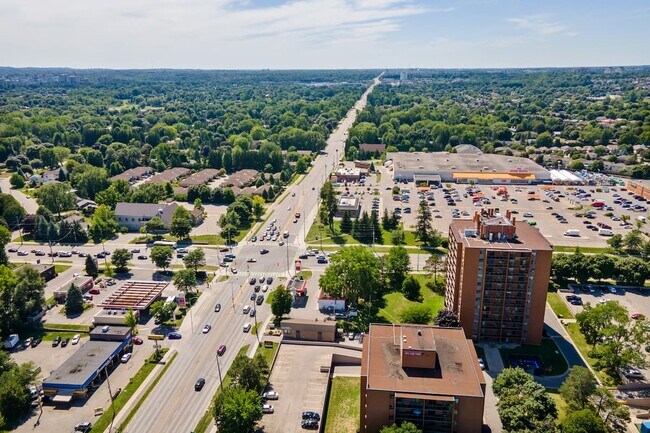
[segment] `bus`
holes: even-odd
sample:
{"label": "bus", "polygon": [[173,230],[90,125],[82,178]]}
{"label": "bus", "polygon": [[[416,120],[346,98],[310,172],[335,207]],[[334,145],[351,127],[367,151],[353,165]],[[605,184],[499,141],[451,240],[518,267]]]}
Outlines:
{"label": "bus", "polygon": [[155,241],[153,244],[153,246],[169,246],[175,249],[177,248],[177,244],[175,242],[169,241]]}

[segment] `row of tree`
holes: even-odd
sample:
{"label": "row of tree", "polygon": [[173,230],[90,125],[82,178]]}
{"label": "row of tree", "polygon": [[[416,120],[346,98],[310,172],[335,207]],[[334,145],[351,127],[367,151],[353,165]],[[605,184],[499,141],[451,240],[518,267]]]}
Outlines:
{"label": "row of tree", "polygon": [[564,284],[570,279],[574,278],[581,283],[586,283],[591,280],[597,281],[613,279],[620,285],[643,286],[645,282],[650,276],[650,266],[647,261],[633,257],[619,257],[606,254],[585,255],[578,249],[574,254],[554,254],[552,265],[552,276],[559,284]]}

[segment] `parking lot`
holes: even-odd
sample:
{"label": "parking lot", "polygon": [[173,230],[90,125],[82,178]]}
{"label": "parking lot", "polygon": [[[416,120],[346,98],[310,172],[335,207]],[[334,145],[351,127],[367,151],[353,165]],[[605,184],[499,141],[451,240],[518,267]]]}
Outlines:
{"label": "parking lot", "polygon": [[317,412],[323,417],[322,410],[325,398],[329,373],[320,371],[321,366],[330,366],[332,354],[337,353],[361,357],[361,353],[340,348],[295,345],[283,344],[280,348],[270,379],[270,389],[279,392],[279,399],[268,401],[267,404],[272,404],[274,408],[274,413],[264,415],[261,422],[262,430],[267,433],[287,433],[304,431],[301,427],[301,415],[303,411],[312,411]]}
{"label": "parking lot", "polygon": [[[433,227],[445,234],[453,218],[452,213],[456,210],[459,218],[471,218],[475,210],[490,207],[497,208],[504,212],[508,210],[515,211],[517,219],[530,221],[546,236],[553,245],[564,246],[605,247],[608,237],[599,235],[597,222],[611,227],[612,234],[626,235],[637,217],[647,218],[649,214],[647,209],[643,211],[623,208],[623,204],[614,204],[615,201],[623,199],[630,200],[633,205],[647,207],[645,202],[637,201],[622,187],[571,186],[511,185],[474,185],[475,190],[482,195],[484,201],[476,205],[465,189],[471,185],[463,184],[443,184],[440,188],[433,190],[431,206]],[[401,208],[402,222],[407,230],[412,230],[416,222],[419,203],[418,192],[419,188],[412,182],[395,184],[392,178],[392,173],[379,165],[378,170],[381,175],[381,180],[377,182],[377,174],[372,174],[366,177],[365,186],[353,183],[348,185],[349,194],[360,198],[362,210],[368,212],[372,210],[373,198],[379,197],[378,214],[382,215],[385,208],[391,213],[397,208]],[[593,218],[580,217],[575,214],[584,214],[591,203],[600,201],[605,205],[601,210],[589,207],[594,213]],[[450,206],[445,199],[443,189],[448,185],[455,204]],[[507,201],[503,201],[501,196],[497,194],[499,188],[504,188],[508,195]],[[578,230],[581,236],[564,236],[566,230]],[[621,220],[622,214],[630,217],[630,224],[624,227]],[[399,197],[394,197],[392,189],[397,185],[400,189]],[[580,198],[575,195],[581,187],[587,197]],[[566,222],[561,222],[553,213],[563,216]],[[570,210],[580,205],[584,205],[582,210]],[[611,211],[612,216],[604,216]],[[345,191],[344,187],[340,187],[340,191]]]}

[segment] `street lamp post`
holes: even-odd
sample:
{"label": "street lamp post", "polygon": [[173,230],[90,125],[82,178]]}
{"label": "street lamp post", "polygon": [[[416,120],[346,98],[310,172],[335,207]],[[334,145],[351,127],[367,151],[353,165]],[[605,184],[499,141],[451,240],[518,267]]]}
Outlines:
{"label": "street lamp post", "polygon": [[259,343],[260,343],[258,330],[257,315],[257,311],[254,316],[255,328],[255,332],[258,344]]}
{"label": "street lamp post", "polygon": [[222,376],[219,359],[219,355],[218,353],[216,357],[218,370],[219,380],[219,388],[221,391],[222,385]]}

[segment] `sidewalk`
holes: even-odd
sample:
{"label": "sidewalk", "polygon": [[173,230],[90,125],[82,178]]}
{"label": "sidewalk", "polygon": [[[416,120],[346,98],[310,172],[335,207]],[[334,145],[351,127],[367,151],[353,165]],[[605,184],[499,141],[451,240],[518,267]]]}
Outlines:
{"label": "sidewalk", "polygon": [[[174,349],[170,349],[158,363],[125,405],[115,416],[115,420],[113,424],[114,428],[120,426],[128,416],[133,407],[136,405],[144,393],[148,390],[152,383],[158,376],[167,364],[172,355],[176,352]],[[107,428],[104,433],[108,433],[109,428]]]}

